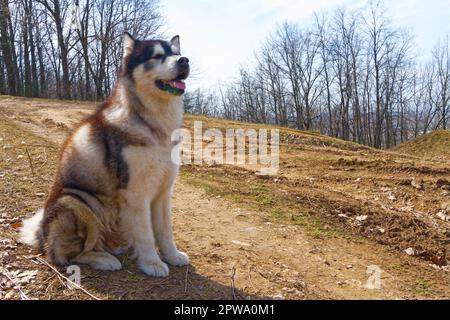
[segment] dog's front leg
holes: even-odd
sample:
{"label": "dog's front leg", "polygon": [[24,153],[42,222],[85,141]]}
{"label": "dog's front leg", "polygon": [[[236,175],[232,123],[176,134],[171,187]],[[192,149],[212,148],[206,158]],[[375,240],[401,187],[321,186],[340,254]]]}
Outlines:
{"label": "dog's front leg", "polygon": [[157,253],[151,218],[150,205],[149,200],[135,199],[128,199],[127,204],[122,215],[124,230],[131,241],[132,245],[134,248],[134,253],[137,258],[139,269],[150,276],[163,277],[168,276],[169,272],[169,268],[160,258]]}
{"label": "dog's front leg", "polygon": [[152,215],[152,223],[157,245],[159,247],[162,258],[165,262],[175,266],[186,266],[189,262],[189,257],[183,252],[178,250],[173,237],[171,203],[171,187],[153,202],[151,207]]}

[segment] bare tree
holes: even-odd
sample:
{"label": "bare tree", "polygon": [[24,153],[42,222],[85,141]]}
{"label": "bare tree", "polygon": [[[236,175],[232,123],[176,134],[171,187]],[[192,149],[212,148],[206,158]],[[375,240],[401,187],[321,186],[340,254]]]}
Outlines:
{"label": "bare tree", "polygon": [[444,41],[438,44],[434,49],[432,54],[432,58],[428,66],[427,85],[427,89],[429,102],[436,116],[436,120],[434,125],[434,129],[447,129],[450,115],[450,60],[449,39],[447,35]]}
{"label": "bare tree", "polygon": [[11,26],[9,5],[7,0],[0,0],[0,43],[2,51],[2,57],[3,63],[5,67],[7,75],[8,87],[8,93],[12,95],[16,95],[20,93],[19,88],[19,74],[17,66],[17,62],[15,58],[14,49],[12,45],[14,42],[13,35],[10,31]]}

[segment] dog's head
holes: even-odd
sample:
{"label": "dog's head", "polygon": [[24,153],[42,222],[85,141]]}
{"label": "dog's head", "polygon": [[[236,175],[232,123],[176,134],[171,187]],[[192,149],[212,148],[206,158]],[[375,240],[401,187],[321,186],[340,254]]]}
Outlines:
{"label": "dog's head", "polygon": [[142,41],[135,39],[129,34],[124,33],[123,56],[121,75],[130,78],[136,89],[137,93],[147,96],[150,94],[165,98],[182,95],[186,87],[184,81],[188,76],[190,71],[188,58],[181,56],[179,35],[174,37],[169,41],[157,40],[148,40]]}

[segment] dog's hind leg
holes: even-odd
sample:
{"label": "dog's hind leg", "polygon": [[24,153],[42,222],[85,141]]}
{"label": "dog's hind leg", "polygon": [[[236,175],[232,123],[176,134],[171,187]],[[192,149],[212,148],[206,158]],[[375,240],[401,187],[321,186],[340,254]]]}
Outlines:
{"label": "dog's hind leg", "polygon": [[89,207],[79,199],[71,195],[63,195],[47,208],[45,214],[43,223],[45,242],[45,250],[49,259],[53,264],[60,265],[67,265],[74,262],[85,263],[89,264],[93,267],[105,270],[116,270],[121,267],[119,262],[116,258],[105,252],[103,252],[100,234],[102,229],[101,224]]}
{"label": "dog's hind leg", "polygon": [[103,251],[91,251],[87,252],[83,252],[76,257],[71,262],[75,263],[88,264],[91,268],[100,270],[109,271],[114,271],[121,270],[122,266],[119,260],[115,257],[107,252]]}
{"label": "dog's hind leg", "polygon": [[47,241],[46,248],[49,259],[54,263],[58,265],[64,265],[76,263],[81,263],[86,264],[95,269],[108,270],[112,271],[121,269],[121,263],[117,258],[103,250],[100,239],[101,225],[99,221],[95,216],[91,209],[77,198],[71,195],[63,195],[48,209],[48,216],[53,217],[47,224]]}

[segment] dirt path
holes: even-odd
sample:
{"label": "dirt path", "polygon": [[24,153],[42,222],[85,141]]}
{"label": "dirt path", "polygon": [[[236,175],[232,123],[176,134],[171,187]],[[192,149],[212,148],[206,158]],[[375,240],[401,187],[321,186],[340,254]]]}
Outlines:
{"label": "dirt path", "polygon": [[[133,262],[123,256],[124,270],[115,273],[105,274],[82,268],[86,273],[83,284],[102,298],[235,298],[264,298],[309,299],[313,298],[366,299],[450,298],[448,274],[441,270],[436,270],[427,263],[365,240],[340,237],[322,239],[313,237],[299,226],[275,223],[267,219],[267,214],[243,208],[230,201],[210,195],[178,179],[176,184],[173,203],[175,236],[180,247],[190,255],[191,265],[187,268],[171,268],[171,275],[166,279],[148,279],[137,271]],[[90,105],[57,104],[53,102],[19,102],[5,99],[0,101],[0,112],[27,130],[59,144],[64,138],[67,131],[78,119],[92,110]],[[366,287],[369,275],[368,267],[381,271],[381,289],[371,289]],[[8,230],[3,236],[14,235],[14,231]],[[75,297],[65,290],[65,297]],[[19,246],[19,253],[28,250]],[[36,282],[45,281],[45,277],[38,278]],[[43,294],[34,294],[38,297],[48,297]],[[84,297],[79,291],[76,297]]]}

